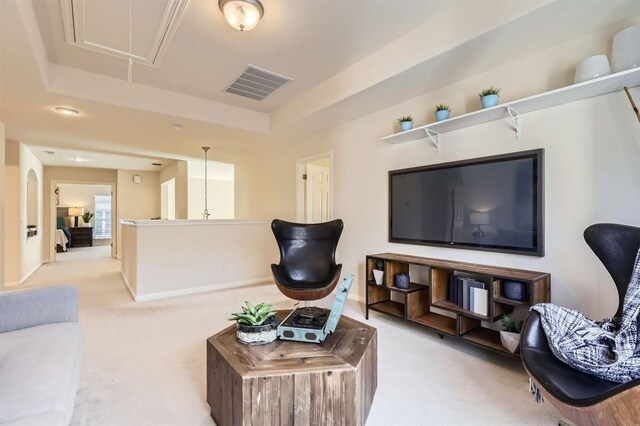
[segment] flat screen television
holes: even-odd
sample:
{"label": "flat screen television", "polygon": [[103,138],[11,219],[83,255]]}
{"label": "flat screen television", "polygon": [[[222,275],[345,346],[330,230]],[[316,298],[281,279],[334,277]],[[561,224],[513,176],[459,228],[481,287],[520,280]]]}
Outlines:
{"label": "flat screen television", "polygon": [[543,175],[544,149],[508,154],[399,170],[389,172],[389,242],[469,249],[538,256],[544,256],[544,188]]}

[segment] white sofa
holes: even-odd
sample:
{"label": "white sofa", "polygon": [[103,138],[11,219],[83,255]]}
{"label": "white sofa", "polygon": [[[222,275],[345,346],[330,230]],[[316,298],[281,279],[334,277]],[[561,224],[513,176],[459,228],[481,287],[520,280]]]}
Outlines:
{"label": "white sofa", "polygon": [[78,321],[77,289],[73,285],[16,292],[0,293],[0,426],[49,426],[68,425],[73,413],[83,353],[83,337],[82,328]]}

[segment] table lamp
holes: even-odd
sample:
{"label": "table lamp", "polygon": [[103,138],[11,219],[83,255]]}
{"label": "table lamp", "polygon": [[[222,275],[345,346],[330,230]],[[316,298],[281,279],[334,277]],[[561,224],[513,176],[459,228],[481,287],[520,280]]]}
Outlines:
{"label": "table lamp", "polygon": [[84,208],[74,207],[70,207],[68,210],[68,215],[74,217],[75,217],[74,227],[78,227],[78,217],[83,215],[84,213]]}

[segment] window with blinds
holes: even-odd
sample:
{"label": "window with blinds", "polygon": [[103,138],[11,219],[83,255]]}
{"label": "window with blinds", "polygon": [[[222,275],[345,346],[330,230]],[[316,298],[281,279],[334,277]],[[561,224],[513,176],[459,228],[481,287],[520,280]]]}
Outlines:
{"label": "window with blinds", "polygon": [[112,223],[112,213],[111,209],[112,203],[112,196],[95,195],[95,210],[94,239],[112,239],[112,231],[111,227]]}

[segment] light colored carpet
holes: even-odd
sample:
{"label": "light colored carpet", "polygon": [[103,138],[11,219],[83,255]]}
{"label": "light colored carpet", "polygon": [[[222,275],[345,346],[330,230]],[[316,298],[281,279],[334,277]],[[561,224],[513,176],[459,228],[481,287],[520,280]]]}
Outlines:
{"label": "light colored carpet", "polygon": [[[80,295],[80,320],[84,327],[86,342],[84,362],[72,425],[102,426],[185,425],[213,425],[206,400],[206,339],[229,324],[227,317],[246,300],[273,302],[277,308],[290,308],[293,303],[282,296],[273,285],[238,288],[138,304],[132,301],[120,277],[118,261],[111,259],[89,261],[53,263],[44,266],[27,281],[27,286],[46,286],[65,283],[76,284]],[[435,333],[373,312],[368,323],[378,328],[378,387],[367,425],[555,425],[560,414],[549,404],[536,404],[527,389],[527,379],[518,361],[449,338],[439,339]],[[364,322],[363,306],[350,301],[344,313]]]}
{"label": "light colored carpet", "polygon": [[107,245],[101,245],[95,246],[89,247],[75,247],[69,248],[67,252],[56,253],[55,258],[57,262],[84,260],[93,260],[103,258],[111,258],[111,246]]}

